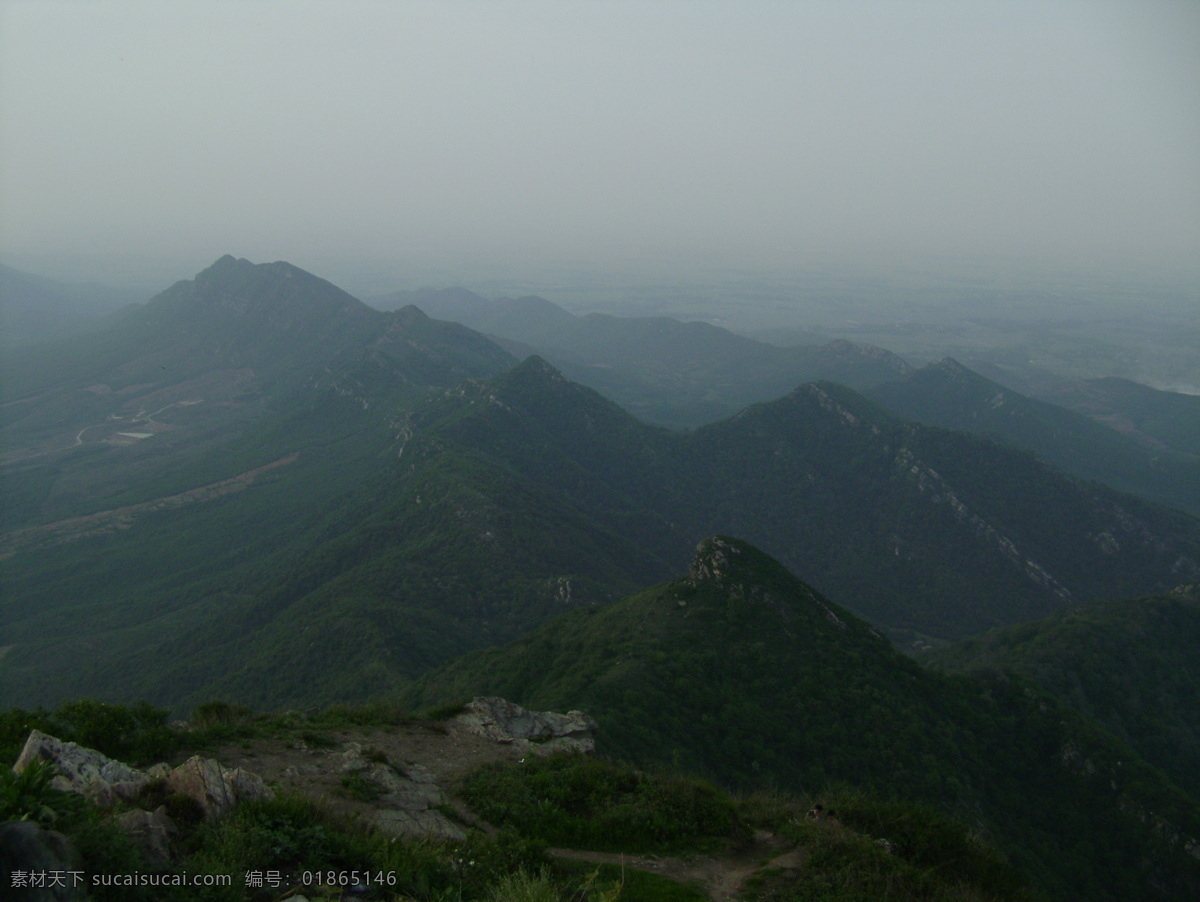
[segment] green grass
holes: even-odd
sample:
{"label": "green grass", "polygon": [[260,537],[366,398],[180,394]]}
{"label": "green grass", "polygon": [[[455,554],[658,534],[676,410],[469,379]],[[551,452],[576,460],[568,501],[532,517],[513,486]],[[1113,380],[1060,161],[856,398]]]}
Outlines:
{"label": "green grass", "polygon": [[30,732],[36,729],[65,741],[72,741],[136,766],[162,760],[179,748],[182,740],[181,733],[167,724],[168,712],[143,702],[127,705],[111,704],[93,699],[64,702],[52,711],[12,709],[0,712],[0,754],[5,762],[15,762]]}
{"label": "green grass", "polygon": [[474,810],[494,824],[516,827],[529,836],[552,845],[617,852],[658,852],[710,849],[731,841],[744,841],[749,834],[728,797],[710,783],[698,779],[645,773],[587,756],[570,754],[526,759],[523,763],[488,765],[465,778],[461,791]]}
{"label": "green grass", "polygon": [[369,802],[378,799],[383,793],[380,787],[372,780],[359,771],[343,775],[340,782],[342,790],[347,796],[358,801]]}
{"label": "green grass", "polygon": [[596,864],[560,859],[553,864],[553,870],[563,885],[589,887],[598,893],[612,893],[618,890],[620,902],[702,902],[708,897],[698,890],[653,873],[612,864]]}
{"label": "green grass", "polygon": [[[747,900],[753,902],[871,902],[884,898],[898,902],[984,902],[988,900],[1020,900],[1036,898],[1025,881],[990,844],[964,826],[924,804],[884,800],[853,787],[842,787],[824,793],[819,800],[827,812],[837,812],[834,820],[816,821],[792,813],[778,826],[779,832],[805,851],[804,866],[798,869],[768,869],[749,882]],[[798,808],[775,803],[779,814]],[[755,806],[763,812],[771,807],[759,802]]]}

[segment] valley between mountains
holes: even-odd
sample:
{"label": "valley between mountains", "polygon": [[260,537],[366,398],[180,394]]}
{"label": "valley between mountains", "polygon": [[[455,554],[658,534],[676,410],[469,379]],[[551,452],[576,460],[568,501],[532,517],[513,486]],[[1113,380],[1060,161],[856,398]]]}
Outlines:
{"label": "valley between mountains", "polygon": [[570,314],[541,299],[488,302],[464,292],[400,297],[380,311],[295,266],[229,258],[80,334],[6,354],[0,403],[0,704],[24,710],[80,698],[152,703],[182,715],[216,699],[269,712],[391,700],[419,709],[492,693],[544,709],[584,709],[601,722],[600,753],[648,770],[668,765],[747,792],[771,787],[808,796],[850,787],[935,808],[988,838],[1029,882],[1031,898],[1184,899],[1200,892],[1200,679],[1195,649],[1200,552],[1200,460],[1185,422],[1193,409],[1169,393],[1139,395],[1137,429],[1109,428],[1124,395],[1111,385],[1088,388],[1096,416],[1021,395],[949,359],[917,370],[884,350],[841,342],[801,349],[774,348],[708,325]]}

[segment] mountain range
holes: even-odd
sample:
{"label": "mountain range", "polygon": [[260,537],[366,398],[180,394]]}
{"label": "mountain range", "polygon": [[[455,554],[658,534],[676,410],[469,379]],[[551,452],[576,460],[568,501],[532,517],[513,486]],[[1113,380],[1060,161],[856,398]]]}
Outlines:
{"label": "mountain range", "polygon": [[7,352],[19,347],[89,330],[94,327],[106,316],[142,299],[134,293],[95,283],[65,283],[28,273],[0,264],[0,348]]}
{"label": "mountain range", "polygon": [[1194,455],[1200,454],[1200,395],[1160,390],[1125,379],[1111,377],[1070,384],[1039,396],[1043,399],[1084,414],[1124,434],[1130,435],[1152,448]]}
{"label": "mountain range", "polygon": [[[908,419],[935,426],[982,435],[1033,452],[1051,464],[1078,477],[1109,485],[1162,504],[1200,515],[1200,458],[1195,449],[1200,447],[1191,433],[1200,428],[1200,399],[1144,388],[1121,392],[1117,387],[1136,385],[1115,379],[1107,383],[1110,393],[1128,399],[1128,406],[1143,411],[1138,421],[1144,427],[1121,431],[1095,417],[1038,399],[1026,397],[976,373],[950,357],[905,375],[900,379],[871,387],[866,394],[888,409]],[[1100,394],[1100,389],[1093,383],[1079,391]],[[1165,441],[1149,438],[1155,432],[1172,437]]]}
{"label": "mountain range", "polygon": [[621,317],[596,313],[578,316],[543,298],[531,296],[490,301],[463,288],[401,292],[371,300],[385,310],[411,303],[436,318],[459,322],[488,335],[520,358],[537,353],[574,381],[598,391],[644,421],[675,428],[689,428],[727,417],[752,403],[782,395],[802,382],[828,380],[861,389],[905,375],[912,367],[884,349],[837,340],[823,344],[781,347],[752,339],[705,322],[685,322],[666,317]]}
{"label": "mountain range", "polygon": [[683,322],[663,317],[578,316],[541,297],[487,299],[464,288],[406,291],[371,300],[385,310],[410,302],[433,316],[462,323],[487,334],[520,358],[537,353],[574,381],[599,391],[642,419],[675,428],[692,428],[724,418],[753,403],[783,395],[802,382],[827,380],[853,387],[905,419],[980,435],[1030,451],[1074,476],[1103,483],[1159,503],[1200,515],[1200,399],[1115,379],[1075,382],[1054,380],[1054,394],[1035,399],[987,378],[949,358],[916,370],[896,355],[877,347],[838,340],[783,347],[739,335],[705,322]]}
{"label": "mountain range", "polygon": [[[148,701],[183,711],[215,698],[275,709],[398,696],[430,705],[489,691],[542,707],[583,707],[609,725],[603,744],[642,767],[671,762],[739,787],[790,786],[812,793],[844,781],[931,802],[997,839],[1023,871],[1056,898],[1193,898],[1198,811],[1194,600],[1179,585],[1200,581],[1200,525],[1186,401],[1154,395],[1126,436],[1075,412],[1013,393],[950,359],[916,370],[886,352],[842,343],[767,355],[757,343],[703,324],[574,316],[539,298],[491,303],[458,291],[426,299],[443,316],[465,309],[494,336],[524,328],[524,339],[491,337],[406,302],[384,312],[287,263],[257,264],[229,257],[89,330],[7,353],[0,362],[0,705],[48,705],[79,696]],[[629,410],[660,411],[654,426]]]}
{"label": "mountain range", "polygon": [[1192,584],[1163,595],[1119,600],[1067,610],[1038,621],[997,630],[931,652],[921,660],[956,672],[1005,671],[1026,677],[1070,707],[1096,721],[1195,796],[1200,798],[1200,723],[1194,715],[1200,702],[1200,663],[1195,652],[1200,643],[1200,586]]}
{"label": "mountain range", "polygon": [[190,281],[178,283],[98,334],[7,361],[2,427],[5,452],[3,561],[4,699],[47,701],[96,690],[172,705],[189,705],[221,692],[265,706],[356,698],[399,683],[472,648],[512,639],[566,608],[613,600],[679,571],[700,537],[724,532],[752,541],[825,593],[900,639],[921,643],[960,638],[1097,599],[1161,592],[1200,575],[1200,523],[1186,515],[1071,478],[1029,454],[980,438],[903,421],[843,385],[813,382],[686,434],[648,425],[535,356],[521,362],[465,326],[433,320],[411,306],[384,314],[287,263],[257,265],[226,256]]}

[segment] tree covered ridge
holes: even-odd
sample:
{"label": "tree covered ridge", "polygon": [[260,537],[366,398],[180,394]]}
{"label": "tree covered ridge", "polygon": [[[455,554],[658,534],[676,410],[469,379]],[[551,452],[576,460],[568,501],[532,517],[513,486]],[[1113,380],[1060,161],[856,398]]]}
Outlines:
{"label": "tree covered ridge", "polygon": [[1122,893],[1138,895],[1151,880],[1171,873],[1174,889],[1200,885],[1200,866],[1186,849],[1200,834],[1200,810],[1195,799],[1098,725],[1064,706],[1026,679],[993,670],[969,676],[939,674],[898,653],[870,625],[815,592],[766,555],[739,540],[719,536],[702,542],[688,575],[605,606],[568,613],[505,647],[473,653],[420,679],[407,697],[421,703],[495,693],[534,707],[579,707],[605,724],[597,748],[645,767],[667,761],[736,787],[772,785],[816,795],[841,781],[937,806],[987,831],[1024,872],[1062,898],[1120,898]]}
{"label": "tree covered ridge", "polygon": [[1200,790],[1200,729],[1194,713],[1200,708],[1200,664],[1194,651],[1200,646],[1200,593],[1194,583],[1167,595],[1118,600],[1076,607],[1041,621],[1001,629],[932,651],[924,659],[932,665],[959,672],[1004,671],[1022,675],[1066,705],[1101,724],[1195,796]]}

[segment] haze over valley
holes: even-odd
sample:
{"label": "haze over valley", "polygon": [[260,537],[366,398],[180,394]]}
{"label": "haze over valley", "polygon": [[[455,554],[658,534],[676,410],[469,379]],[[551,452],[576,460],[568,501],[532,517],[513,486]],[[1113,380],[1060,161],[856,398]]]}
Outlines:
{"label": "haze over valley", "polygon": [[[1192,900],[1200,890],[1200,178],[1200,16],[1191,4],[554,3],[0,3],[0,715],[0,748],[13,757],[47,733],[146,768],[144,787],[77,786],[89,804],[61,795],[42,764],[0,768],[0,861],[21,862],[65,842],[89,872],[282,874],[280,885],[206,889],[194,898],[264,900],[309,891],[300,874],[369,868],[396,880],[353,890],[358,898],[409,900],[549,898],[768,900]],[[205,771],[255,794],[218,815],[174,788],[187,754],[218,755]],[[586,754],[545,756],[559,740],[502,734],[500,710],[527,724],[560,723],[512,705],[587,726]]]}

